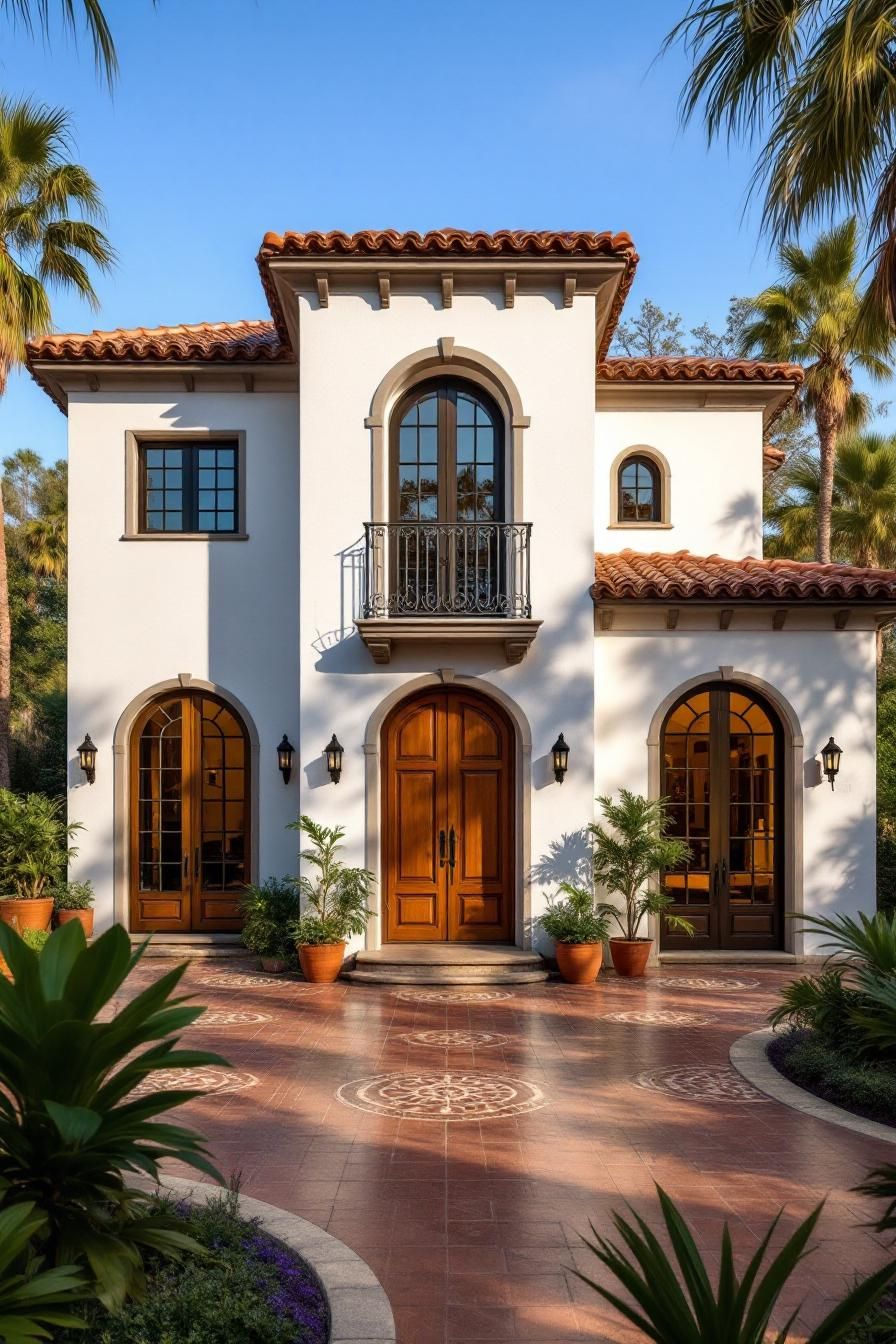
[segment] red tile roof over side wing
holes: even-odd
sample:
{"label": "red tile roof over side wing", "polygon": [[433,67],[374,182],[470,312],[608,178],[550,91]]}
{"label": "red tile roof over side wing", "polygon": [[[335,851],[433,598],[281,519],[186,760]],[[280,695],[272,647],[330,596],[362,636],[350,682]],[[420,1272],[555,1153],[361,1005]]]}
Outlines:
{"label": "red tile roof over side wing", "polygon": [[819,602],[896,602],[896,571],[780,559],[763,560],[750,557],[737,561],[714,555],[700,558],[685,550],[669,554],[627,551],[595,554],[595,575],[591,592],[595,603],[621,601],[662,602],[668,601]]}
{"label": "red tile roof over side wing", "polygon": [[169,360],[192,362],[246,362],[292,360],[292,350],[283,344],[272,321],[268,319],[144,328],[119,329],[78,334],[50,335],[27,344],[28,363],[42,360],[112,362]]}
{"label": "red tile roof over side wing", "polygon": [[613,356],[600,360],[597,371],[598,382],[660,382],[673,383],[707,381],[738,382],[791,382],[802,384],[805,373],[800,365],[741,359],[716,359],[699,356],[647,357]]}
{"label": "red tile roof over side wing", "polygon": [[349,234],[341,231],[266,233],[258,257],[317,255],[350,256],[476,256],[497,257],[502,255],[543,257],[551,255],[584,257],[607,256],[628,259],[635,256],[634,244],[629,234],[624,232],[499,230],[493,233],[446,228],[423,233],[392,230],[364,230]]}

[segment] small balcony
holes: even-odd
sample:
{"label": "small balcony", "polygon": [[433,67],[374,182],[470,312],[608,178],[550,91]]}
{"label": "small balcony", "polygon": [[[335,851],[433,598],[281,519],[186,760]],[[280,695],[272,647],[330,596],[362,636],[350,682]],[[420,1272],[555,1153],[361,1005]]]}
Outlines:
{"label": "small balcony", "polygon": [[365,557],[361,611],[356,627],[376,662],[389,663],[394,643],[450,641],[503,643],[507,662],[519,662],[525,656],[541,622],[532,619],[529,567],[531,524],[484,522],[404,522],[365,524]]}

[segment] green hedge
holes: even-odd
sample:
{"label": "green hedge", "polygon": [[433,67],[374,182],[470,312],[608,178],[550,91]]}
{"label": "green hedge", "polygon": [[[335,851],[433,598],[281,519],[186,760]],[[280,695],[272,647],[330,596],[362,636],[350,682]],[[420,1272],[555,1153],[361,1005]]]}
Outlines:
{"label": "green hedge", "polygon": [[769,1059],[782,1074],[793,1082],[818,1096],[855,1113],[896,1127],[896,1070],[883,1067],[857,1063],[853,1057],[848,1058],[824,1043],[815,1032],[795,1030],[776,1037],[769,1046]]}

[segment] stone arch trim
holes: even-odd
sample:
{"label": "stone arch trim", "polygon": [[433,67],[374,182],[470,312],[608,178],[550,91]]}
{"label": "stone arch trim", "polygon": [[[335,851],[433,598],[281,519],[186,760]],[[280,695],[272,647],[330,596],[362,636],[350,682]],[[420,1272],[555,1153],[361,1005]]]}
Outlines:
{"label": "stone arch trim", "polygon": [[[671,501],[672,497],[672,473],[667,459],[664,454],[651,445],[638,443],[629,445],[617,454],[611,465],[609,477],[610,503],[608,516],[610,527],[640,530],[646,530],[672,527]],[[640,522],[624,521],[619,518],[618,501],[618,476],[623,463],[631,456],[647,457],[657,469],[659,473],[661,496],[660,519],[655,522]]]}
{"label": "stone arch trim", "polygon": [[369,718],[364,736],[365,776],[365,865],[375,876],[373,907],[379,917],[368,922],[365,945],[368,950],[378,950],[382,944],[382,860],[381,739],[382,729],[389,715],[400,703],[422,690],[436,686],[459,685],[494,701],[505,712],[514,730],[515,744],[515,775],[517,828],[515,861],[514,928],[516,946],[531,947],[531,835],[532,735],[528,719],[516,701],[490,682],[473,676],[457,675],[448,667],[406,681],[382,699]]}
{"label": "stone arch trim", "polygon": [[387,521],[388,480],[388,424],[391,411],[400,397],[418,383],[438,375],[462,377],[484,388],[497,403],[505,419],[505,440],[508,448],[509,486],[508,502],[512,520],[521,521],[523,504],[522,476],[523,462],[523,434],[530,424],[530,417],[524,413],[522,400],[518,388],[506,370],[485,353],[472,348],[455,344],[453,338],[441,338],[436,346],[423,348],[399,360],[384,376],[373,395],[370,412],[364,423],[371,433],[373,521]]}
{"label": "stone arch trim", "polygon": [[[113,736],[113,918],[128,929],[130,914],[129,891],[130,798],[129,746],[132,731],[138,717],[151,702],[173,692],[198,691],[213,695],[227,704],[240,718],[246,730],[250,748],[251,828],[250,881],[257,881],[260,822],[258,775],[260,756],[259,738],[252,715],[243,703],[225,688],[215,683],[183,673],[175,677],[158,682],[142,691],[129,702],[118,719]],[[192,935],[179,935],[185,940]]]}
{"label": "stone arch trim", "polygon": [[[754,674],[727,666],[721,666],[685,680],[664,697],[652,717],[647,738],[648,762],[648,796],[656,799],[660,794],[661,767],[660,754],[662,727],[668,714],[677,701],[708,682],[724,681],[735,687],[739,685],[757,692],[767,700],[780,718],[784,736],[785,853],[784,860],[784,949],[801,957],[804,949],[804,936],[798,921],[787,917],[802,914],[804,907],[803,880],[803,734],[798,715],[790,703],[777,687]],[[655,918],[651,915],[649,932],[658,951],[658,930]],[[761,958],[761,952],[752,955]]]}

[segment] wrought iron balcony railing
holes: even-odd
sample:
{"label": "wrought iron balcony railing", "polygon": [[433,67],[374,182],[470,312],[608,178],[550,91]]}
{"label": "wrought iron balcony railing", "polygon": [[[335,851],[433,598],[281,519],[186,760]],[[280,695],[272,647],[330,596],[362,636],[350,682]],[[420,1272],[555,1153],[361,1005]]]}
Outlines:
{"label": "wrought iron balcony railing", "polygon": [[529,562],[531,523],[470,523],[402,522],[365,524],[365,565],[362,614],[365,618],[408,616],[531,617]]}

